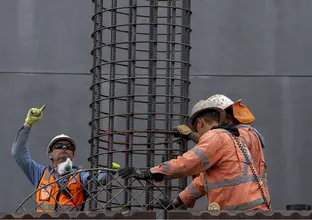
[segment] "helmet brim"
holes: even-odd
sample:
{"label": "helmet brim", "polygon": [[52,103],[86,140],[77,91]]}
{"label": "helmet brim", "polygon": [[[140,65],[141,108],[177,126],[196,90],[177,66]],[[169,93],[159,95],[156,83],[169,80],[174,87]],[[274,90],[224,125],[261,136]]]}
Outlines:
{"label": "helmet brim", "polygon": [[230,105],[224,108],[224,110],[225,110],[237,103],[241,102],[242,100],[243,99],[238,99],[238,100],[234,102]]}
{"label": "helmet brim", "polygon": [[73,138],[69,137],[58,137],[60,138],[56,138],[48,145],[47,150],[48,148],[48,154],[51,150],[51,149],[55,143],[62,140],[66,140],[72,143],[70,144],[73,144],[74,148],[74,152],[76,149],[76,142]]}

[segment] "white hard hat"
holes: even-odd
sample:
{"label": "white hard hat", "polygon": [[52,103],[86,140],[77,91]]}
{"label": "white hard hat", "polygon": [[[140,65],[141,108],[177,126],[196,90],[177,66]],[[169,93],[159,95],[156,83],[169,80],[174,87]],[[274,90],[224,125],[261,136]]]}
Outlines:
{"label": "white hard hat", "polygon": [[51,147],[58,141],[62,140],[66,140],[70,142],[74,145],[74,152],[76,148],[76,143],[75,139],[69,136],[62,134],[59,135],[55,136],[50,142],[47,148],[47,154],[49,154]]}
{"label": "white hard hat", "polygon": [[213,102],[208,100],[200,100],[199,102],[194,105],[191,111],[191,117],[189,119],[189,123],[194,124],[192,123],[195,117],[201,112],[205,110],[212,109],[218,111],[220,113],[220,117],[221,121],[225,118],[225,111],[219,107]]}
{"label": "white hard hat", "polygon": [[233,105],[233,104],[241,101],[241,99],[238,100],[234,102],[229,98],[227,96],[220,94],[216,94],[214,95],[209,97],[207,100],[213,102],[215,106],[216,106],[224,110],[229,107]]}

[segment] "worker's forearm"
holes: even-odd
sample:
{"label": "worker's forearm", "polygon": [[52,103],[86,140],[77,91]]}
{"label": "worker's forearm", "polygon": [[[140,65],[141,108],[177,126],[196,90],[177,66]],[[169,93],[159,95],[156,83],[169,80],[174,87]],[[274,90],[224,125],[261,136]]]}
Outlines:
{"label": "worker's forearm", "polygon": [[26,125],[20,129],[14,142],[12,147],[11,154],[14,158],[21,169],[25,174],[34,186],[37,186],[39,180],[45,168],[45,166],[43,166],[34,162],[31,157],[30,153],[28,149],[28,138],[30,133],[31,127]]}
{"label": "worker's forearm", "polygon": [[12,147],[11,154],[15,159],[19,165],[19,166],[23,166],[23,165],[28,163],[32,161],[30,154],[27,147],[28,139],[30,133],[31,127],[26,125],[22,127],[18,133],[16,138],[14,142]]}
{"label": "worker's forearm", "polygon": [[182,156],[178,156],[176,159],[172,159],[169,161],[164,162],[155,167],[151,168],[151,173],[156,175],[157,174],[161,174],[165,175],[164,178],[166,180],[170,179],[185,178],[185,177],[195,175],[206,170],[206,164],[202,162],[195,152],[194,151],[194,147],[192,150],[185,152]]}
{"label": "worker's forearm", "polygon": [[200,139],[200,136],[197,132],[193,132],[189,134],[188,138],[194,142],[194,143],[198,144]]}

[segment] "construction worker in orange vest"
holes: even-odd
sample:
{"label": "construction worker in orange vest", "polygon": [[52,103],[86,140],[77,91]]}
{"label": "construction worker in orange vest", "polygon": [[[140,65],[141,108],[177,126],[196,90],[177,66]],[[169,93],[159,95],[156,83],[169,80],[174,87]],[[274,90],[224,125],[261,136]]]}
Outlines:
{"label": "construction worker in orange vest", "polygon": [[[197,133],[200,135],[200,140],[196,146],[176,159],[170,160],[150,169],[149,171],[140,171],[133,167],[128,167],[120,170],[119,175],[123,178],[133,178],[156,181],[156,182],[168,179],[179,178],[200,174],[191,183],[170,205],[176,207],[192,208],[198,198],[206,195],[209,203],[209,209],[218,210],[268,210],[268,204],[263,192],[263,183],[254,167],[249,151],[240,138],[238,129],[234,126],[230,124],[221,124],[225,119],[226,114],[224,110],[215,106],[213,102],[206,100],[201,100],[193,107],[189,122]],[[244,169],[246,160],[249,165],[246,171]]]}
{"label": "construction worker in orange vest", "polygon": [[[255,121],[255,118],[249,109],[245,105],[241,103],[241,99],[234,102],[226,96],[221,94],[216,94],[206,99],[214,103],[214,106],[220,107],[221,109],[225,110],[226,114],[226,121],[236,126],[240,132],[240,136],[246,145],[246,146],[250,152],[252,158],[256,169],[258,173],[262,179],[264,186],[265,195],[271,206],[270,194],[269,193],[267,177],[266,166],[263,150],[262,150],[265,146],[265,142],[263,136],[253,127],[249,124]],[[176,127],[182,137],[185,139],[190,139],[197,143],[199,142],[200,135],[195,132],[187,125],[181,125]]]}
{"label": "construction worker in orange vest", "polygon": [[[37,212],[48,212],[81,211],[84,209],[84,205],[87,195],[86,191],[87,187],[89,172],[75,172],[80,169],[73,164],[76,148],[76,142],[74,138],[63,134],[57,136],[52,139],[47,147],[47,156],[52,162],[51,166],[47,166],[36,163],[31,157],[28,148],[28,139],[31,128],[36,122],[42,118],[45,106],[38,108],[31,108],[28,112],[24,125],[20,130],[13,144],[11,154],[30,181],[37,189],[36,194]],[[104,184],[106,180],[106,173],[100,172],[98,175],[98,180]],[[118,164],[113,163],[113,168],[117,169],[120,168]],[[71,176],[70,173],[76,173]]]}
{"label": "construction worker in orange vest", "polygon": [[250,124],[255,121],[255,118],[251,111],[245,105],[241,103],[241,99],[234,102],[226,96],[221,94],[216,94],[206,99],[215,103],[215,105],[225,110],[226,114],[226,121],[233,124],[238,128],[242,138],[244,142],[249,150],[258,173],[262,179],[265,189],[265,193],[267,198],[271,206],[271,201],[269,192],[267,176],[267,167],[264,156],[263,149],[265,146],[265,141],[263,135],[256,129],[252,126]]}

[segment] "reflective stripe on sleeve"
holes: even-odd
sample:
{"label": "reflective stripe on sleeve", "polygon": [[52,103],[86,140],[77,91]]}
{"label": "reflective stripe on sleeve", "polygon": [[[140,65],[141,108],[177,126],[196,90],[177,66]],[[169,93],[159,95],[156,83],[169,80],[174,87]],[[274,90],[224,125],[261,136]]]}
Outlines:
{"label": "reflective stripe on sleeve", "polygon": [[190,151],[195,153],[200,159],[203,164],[204,168],[206,169],[210,168],[210,164],[208,159],[204,152],[202,150],[195,146],[195,147],[190,150]]}
{"label": "reflective stripe on sleeve", "polygon": [[168,173],[170,170],[169,166],[169,162],[167,161],[163,163],[162,164],[162,168],[164,173]]}
{"label": "reflective stripe on sleeve", "polygon": [[194,188],[192,184],[189,184],[187,187],[187,189],[191,194],[193,198],[197,199],[201,197],[202,196],[201,193],[196,190],[196,188]]}

